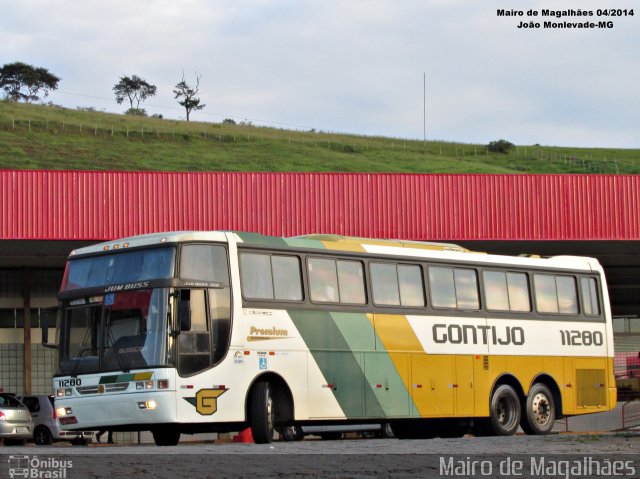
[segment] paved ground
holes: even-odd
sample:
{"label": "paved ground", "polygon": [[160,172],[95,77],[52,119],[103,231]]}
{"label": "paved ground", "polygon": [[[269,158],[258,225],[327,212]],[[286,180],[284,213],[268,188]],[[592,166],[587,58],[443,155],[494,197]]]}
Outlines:
{"label": "paved ground", "polygon": [[117,478],[122,477],[149,478],[304,477],[332,478],[407,477],[564,477],[607,477],[617,472],[618,477],[640,477],[640,433],[598,435],[557,435],[542,437],[519,436],[504,438],[476,438],[417,440],[369,439],[333,441],[309,440],[293,443],[278,442],[269,445],[192,443],[173,447],[102,445],[75,447],[64,444],[47,447],[0,447],[0,477],[9,477],[11,472],[26,472],[28,477],[93,478]]}

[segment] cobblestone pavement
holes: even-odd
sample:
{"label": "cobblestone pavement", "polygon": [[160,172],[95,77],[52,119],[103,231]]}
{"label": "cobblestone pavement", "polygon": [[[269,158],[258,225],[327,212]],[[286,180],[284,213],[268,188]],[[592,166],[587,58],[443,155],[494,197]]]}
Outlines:
{"label": "cobblestone pavement", "polygon": [[333,441],[309,440],[298,442],[279,442],[267,445],[194,443],[174,447],[103,445],[78,447],[62,444],[46,447],[0,447],[0,477],[16,476],[66,478],[115,478],[123,477],[148,478],[305,477],[331,478],[408,477],[589,477],[605,477],[609,476],[640,477],[640,433],[625,434],[529,436],[421,440],[369,439]]}

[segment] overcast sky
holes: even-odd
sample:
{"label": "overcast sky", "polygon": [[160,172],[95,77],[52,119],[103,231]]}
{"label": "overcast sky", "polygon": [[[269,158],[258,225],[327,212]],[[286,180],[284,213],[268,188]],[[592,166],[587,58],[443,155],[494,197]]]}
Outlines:
{"label": "overcast sky", "polygon": [[[195,70],[202,75],[201,98],[207,108],[192,115],[192,120],[218,122],[227,117],[280,127],[423,139],[423,73],[426,73],[426,138],[482,144],[502,137],[518,144],[640,148],[640,7],[633,17],[614,19],[614,28],[585,30],[517,29],[520,19],[497,17],[497,8],[535,9],[552,8],[594,10],[601,8],[631,8],[638,2],[630,0],[498,0],[313,0],[0,0],[0,64],[19,61],[45,67],[61,78],[58,90],[47,99],[70,108],[81,106],[122,113],[124,106],[116,104],[111,90],[120,76],[137,74],[158,87],[158,94],[142,106],[149,112],[172,118],[186,117],[173,97],[172,88],[181,78],[183,70],[187,81],[193,81]],[[566,21],[584,21],[573,16]]]}

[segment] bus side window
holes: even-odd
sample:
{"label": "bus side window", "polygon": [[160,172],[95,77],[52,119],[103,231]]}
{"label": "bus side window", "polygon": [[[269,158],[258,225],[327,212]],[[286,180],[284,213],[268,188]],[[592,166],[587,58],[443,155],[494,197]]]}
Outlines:
{"label": "bus side window", "polygon": [[203,290],[195,289],[190,291],[191,326],[191,331],[198,332],[207,331],[207,313],[206,313],[204,297],[205,291]]}
{"label": "bus side window", "polygon": [[416,265],[398,265],[398,277],[401,303],[403,306],[416,307],[420,307],[425,306],[424,288],[423,285],[422,272],[420,267]]}
{"label": "bus side window", "polygon": [[366,297],[364,283],[364,272],[362,262],[358,261],[317,258],[308,258],[308,265],[310,293],[311,301],[320,302],[354,304],[366,304]]}
{"label": "bus side window", "polygon": [[300,301],[303,299],[301,274],[299,257],[293,256],[271,256],[273,280],[274,294],[276,300],[293,301]]}
{"label": "bus side window", "polygon": [[548,313],[578,314],[578,304],[576,282],[574,276],[534,274],[534,283],[536,295],[536,305],[539,312]]}
{"label": "bus side window", "polygon": [[374,301],[376,305],[393,306],[420,307],[425,305],[422,275],[419,265],[398,265],[386,263],[371,263],[371,273]]}
{"label": "bus side window", "polygon": [[180,276],[185,279],[194,280],[228,283],[229,279],[226,250],[223,246],[204,244],[187,244],[182,247],[180,266]]}
{"label": "bus side window", "polygon": [[243,295],[247,298],[252,299],[262,299],[273,300],[274,296],[273,283],[270,258],[265,254],[244,253],[240,255],[240,265]]}
{"label": "bus side window", "polygon": [[510,309],[508,293],[508,289],[506,275],[504,272],[492,271],[484,271],[483,275],[486,304],[487,310],[503,311],[507,311]]}
{"label": "bus side window", "polygon": [[511,311],[526,312],[531,312],[531,302],[530,298],[528,276],[524,273],[517,273],[509,272],[507,274],[508,292]]}
{"label": "bus side window", "polygon": [[363,266],[360,261],[353,261],[337,260],[337,267],[339,290],[339,298],[341,303],[356,304],[364,304],[366,300],[364,284],[364,275]]}
{"label": "bus side window", "polygon": [[431,294],[431,301],[434,307],[455,309],[457,305],[454,279],[453,268],[441,267],[429,267],[429,283]]}
{"label": "bus side window", "polygon": [[432,303],[434,307],[457,309],[476,310],[480,308],[477,274],[474,269],[429,266],[429,281],[432,297]]}
{"label": "bus side window", "polygon": [[370,268],[374,303],[377,305],[392,306],[400,306],[400,296],[398,282],[397,270],[396,265],[387,263],[371,263]]}
{"label": "bus side window", "polygon": [[558,305],[560,313],[573,314],[578,314],[578,303],[576,283],[575,278],[571,276],[556,276],[557,289],[558,293]]}
{"label": "bus side window", "polygon": [[523,273],[496,271],[484,271],[483,276],[486,302],[488,310],[501,311],[530,312],[531,308],[527,275]]}
{"label": "bus side window", "polygon": [[178,337],[179,358],[178,363],[178,371],[181,376],[185,376],[193,374],[208,368],[211,364],[211,341],[207,321],[207,310],[205,300],[205,290],[194,289],[192,290],[182,290],[180,299],[184,299],[188,298],[188,303],[191,313],[191,330],[181,332]]}
{"label": "bus side window", "polygon": [[600,310],[597,285],[595,278],[581,278],[581,286],[583,302],[583,308],[585,315],[594,316],[600,315]]}
{"label": "bus side window", "polygon": [[211,323],[212,349],[212,361],[214,365],[224,358],[228,350],[230,337],[231,320],[230,311],[230,296],[228,287],[223,289],[211,289],[208,291],[209,295],[209,307]]}
{"label": "bus side window", "polygon": [[556,290],[555,277],[551,275],[534,274],[534,284],[536,296],[536,306],[538,311],[544,313],[557,313],[558,309],[557,294]]}
{"label": "bus side window", "polygon": [[332,259],[309,258],[308,265],[310,292],[311,300],[318,302],[331,302],[335,303],[339,302],[338,281],[337,277],[336,262]]}
{"label": "bus side window", "polygon": [[457,301],[457,307],[460,309],[465,309],[476,310],[480,308],[477,275],[476,270],[468,269],[455,268],[455,282]]}
{"label": "bus side window", "polygon": [[278,300],[285,301],[302,301],[303,297],[300,261],[297,256],[274,255],[251,253],[242,253],[240,257],[240,264],[243,296],[248,299]]}

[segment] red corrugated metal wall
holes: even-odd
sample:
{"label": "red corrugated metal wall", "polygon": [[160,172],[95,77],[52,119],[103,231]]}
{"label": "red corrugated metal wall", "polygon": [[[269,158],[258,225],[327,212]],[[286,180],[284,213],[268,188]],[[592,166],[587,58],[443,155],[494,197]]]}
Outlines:
{"label": "red corrugated metal wall", "polygon": [[178,173],[43,171],[0,171],[0,239],[56,239],[99,240],[157,231],[232,229],[282,236],[322,232],[362,236],[427,240],[521,239],[526,240],[551,240],[640,239],[640,176],[580,175],[446,175],[350,174],[254,173]]}

